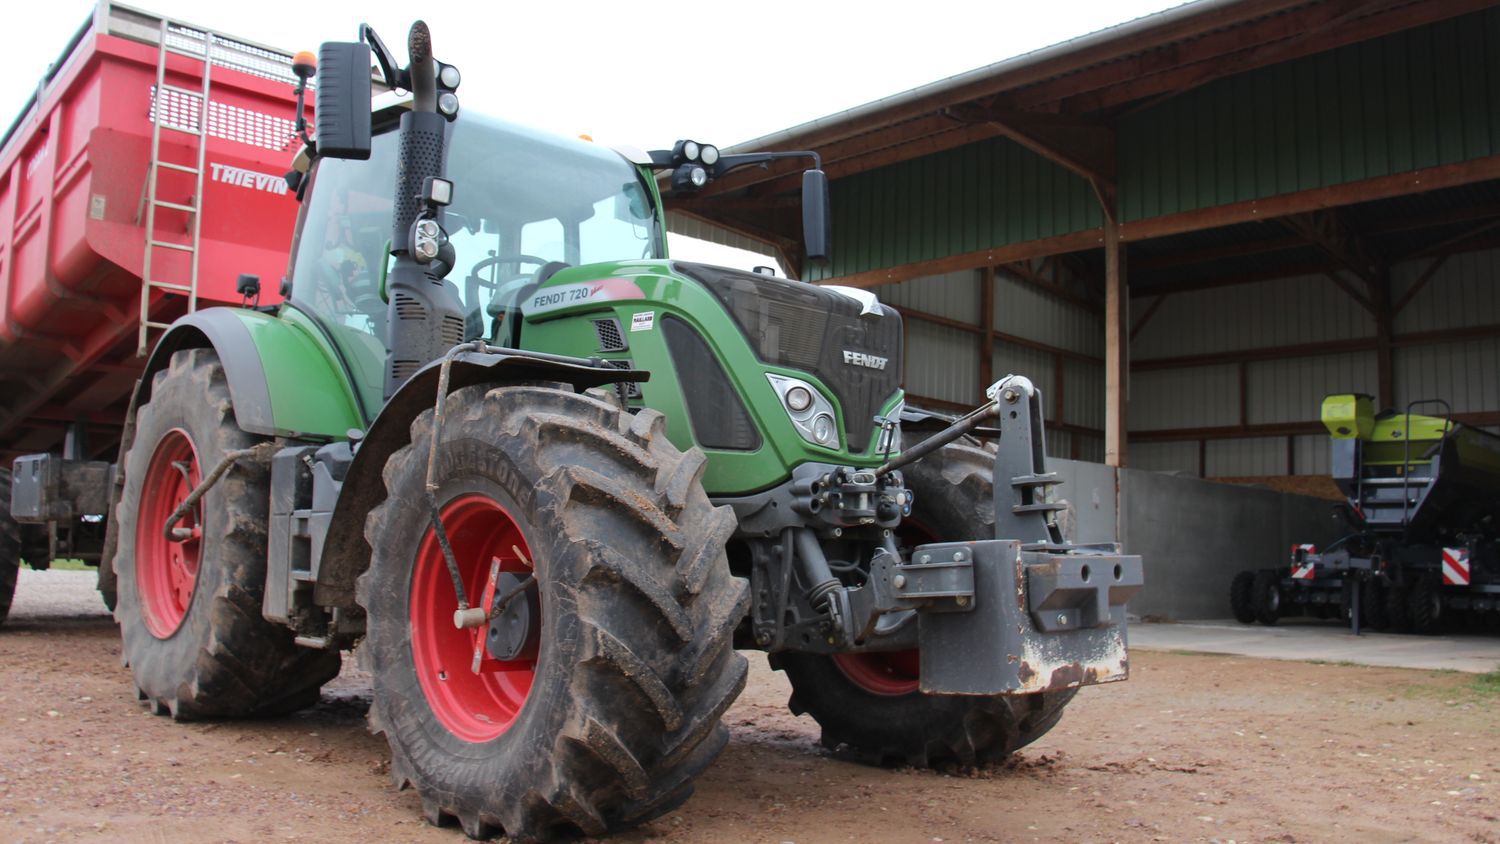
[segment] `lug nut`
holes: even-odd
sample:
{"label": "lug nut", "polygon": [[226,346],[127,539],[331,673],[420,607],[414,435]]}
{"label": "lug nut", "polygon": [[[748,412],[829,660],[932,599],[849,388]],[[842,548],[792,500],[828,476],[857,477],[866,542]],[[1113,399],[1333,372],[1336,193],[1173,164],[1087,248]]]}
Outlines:
{"label": "lug nut", "polygon": [[1061,625],[1068,625],[1068,616],[1060,612],[1057,616],[1057,622]]}

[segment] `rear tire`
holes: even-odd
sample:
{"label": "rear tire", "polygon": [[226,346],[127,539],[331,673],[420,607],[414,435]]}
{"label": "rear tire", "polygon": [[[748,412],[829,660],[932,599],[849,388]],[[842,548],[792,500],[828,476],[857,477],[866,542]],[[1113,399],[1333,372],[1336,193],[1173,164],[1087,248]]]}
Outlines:
{"label": "rear tire", "polygon": [[1263,569],[1254,573],[1252,584],[1252,603],[1256,619],[1264,625],[1272,626],[1276,624],[1283,613],[1284,603],[1280,585],[1281,577],[1279,570]]}
{"label": "rear tire", "polygon": [[391,456],[383,473],[388,496],[366,519],[366,536],[374,553],[369,571],[359,579],[358,597],[369,613],[365,650],[375,680],[371,724],[390,742],[394,782],[417,789],[429,822],[458,822],[471,838],[503,833],[524,842],[579,832],[595,837],[657,817],[688,799],[695,779],[728,743],[721,717],[746,683],[747,661],[732,648],[732,634],[748,610],[748,582],[731,574],[723,548],[737,525],[732,510],[711,505],[700,484],[705,458],[697,448],[682,454],[666,440],[664,416],[648,409],[632,415],[592,398],[544,386],[471,387],[450,395],[436,455],[437,498],[471,601],[479,605],[492,558],[500,558],[505,571],[534,573],[540,594],[528,631],[535,643],[506,662],[485,662],[473,672],[470,634],[450,626],[456,597],[424,503],[424,488],[433,414],[427,410],[411,424],[411,442]]}
{"label": "rear tire", "polygon": [[1446,622],[1446,609],[1442,602],[1442,582],[1437,574],[1423,574],[1412,587],[1408,600],[1408,612],[1413,632],[1424,635],[1431,635],[1441,632]]}
{"label": "rear tire", "polygon": [[116,619],[121,628],[123,657],[132,670],[139,696],[157,714],[171,714],[175,719],[275,715],[294,711],[317,702],[321,685],[339,672],[340,655],[295,646],[292,631],[266,621],[260,614],[266,579],[269,465],[248,458],[239,460],[203,497],[195,511],[178,523],[195,536],[181,543],[160,538],[165,518],[226,452],[254,445],[259,439],[237,428],[224,369],[211,349],[189,349],[174,353],[167,368],[155,373],[150,400],[137,410],[135,437],[124,460],[125,482],[117,512],[119,539],[113,566],[118,575]]}
{"label": "rear tire", "polygon": [[0,625],[3,625],[8,616],[16,587],[21,559],[20,549],[21,545],[19,526],[11,516],[11,471],[7,469],[0,469]]}
{"label": "rear tire", "polygon": [[1230,595],[1230,603],[1235,619],[1242,624],[1251,624],[1257,619],[1253,602],[1255,572],[1246,570],[1237,573],[1231,584]]}
{"label": "rear tire", "polygon": [[[1077,690],[994,697],[929,695],[916,691],[915,659],[902,659],[900,654],[870,654],[854,660],[787,651],[772,657],[772,667],[786,672],[794,690],[788,705],[794,713],[811,715],[822,727],[822,743],[829,748],[847,747],[855,757],[872,763],[923,766],[955,762],[970,765],[998,762],[1050,731]],[[954,443],[902,470],[916,505],[910,523],[923,542],[994,539],[993,454],[978,448]]]}

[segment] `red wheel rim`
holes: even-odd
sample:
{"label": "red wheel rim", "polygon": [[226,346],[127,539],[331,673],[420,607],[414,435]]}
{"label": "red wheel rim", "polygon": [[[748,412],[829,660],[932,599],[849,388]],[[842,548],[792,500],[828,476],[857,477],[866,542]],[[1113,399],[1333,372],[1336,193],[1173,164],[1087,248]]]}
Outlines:
{"label": "red wheel rim", "polygon": [[833,657],[835,663],[849,680],[866,691],[882,696],[901,696],[919,691],[919,652],[913,649],[902,651],[838,654]]}
{"label": "red wheel rim", "polygon": [[202,548],[201,507],[195,507],[174,525],[175,538],[169,539],[162,530],[167,520],[199,482],[201,476],[197,453],[185,430],[173,428],[159,441],[149,462],[143,482],[136,531],[136,565],[137,589],[147,629],[158,638],[168,638],[179,629],[191,604],[200,567]]}
{"label": "red wheel rim", "polygon": [[[918,649],[900,651],[839,654],[833,657],[835,663],[846,677],[865,691],[884,696],[899,696],[918,692],[920,685],[920,661]],[[908,516],[897,530],[897,537],[904,551],[919,545],[937,541],[934,532],[920,522]]]}
{"label": "red wheel rim", "polygon": [[[503,734],[521,713],[535,678],[537,658],[497,661],[483,652],[478,673],[472,669],[476,651],[484,647],[487,626],[459,630],[453,623],[458,601],[436,534],[429,527],[419,549],[412,575],[410,607],[411,638],[415,669],[426,701],[440,723],[453,735],[468,742],[486,742]],[[525,573],[532,569],[513,549],[518,549],[527,561],[533,556],[516,522],[501,505],[486,495],[472,494],[459,497],[441,508],[441,517],[471,602],[479,603],[488,583],[492,561],[499,558],[501,571]]]}

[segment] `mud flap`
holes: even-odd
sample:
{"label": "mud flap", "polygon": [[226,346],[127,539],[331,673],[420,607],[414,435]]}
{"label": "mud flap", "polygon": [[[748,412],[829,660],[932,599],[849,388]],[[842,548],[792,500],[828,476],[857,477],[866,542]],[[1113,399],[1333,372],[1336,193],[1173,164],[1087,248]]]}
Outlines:
{"label": "mud flap", "polygon": [[914,550],[914,557],[926,551],[941,559],[960,547],[972,551],[974,591],[971,612],[919,611],[920,687],[924,693],[973,695],[1026,694],[1122,680],[1128,676],[1125,604],[1144,584],[1140,556],[1120,555],[1115,546],[1071,546],[1069,554],[1027,549],[1012,539],[974,542],[926,545]]}

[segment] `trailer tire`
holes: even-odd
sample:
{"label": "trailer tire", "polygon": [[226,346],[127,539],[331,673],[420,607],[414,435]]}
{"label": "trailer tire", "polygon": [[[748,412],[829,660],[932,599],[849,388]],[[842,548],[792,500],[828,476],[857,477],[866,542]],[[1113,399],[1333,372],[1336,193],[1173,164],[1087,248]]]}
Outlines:
{"label": "trailer tire", "polygon": [[11,497],[11,471],[7,469],[0,469],[0,625],[3,625],[8,616],[16,587],[21,559],[21,546],[19,526],[12,517],[10,509]]}
{"label": "trailer tire", "polygon": [[1423,635],[1432,635],[1440,632],[1447,621],[1442,596],[1442,583],[1440,577],[1434,574],[1425,574],[1418,579],[1410,591],[1408,602],[1408,609],[1412,632]]}
{"label": "trailer tire", "polygon": [[230,451],[253,445],[260,439],[237,428],[223,366],[212,349],[190,349],[174,352],[167,367],[154,374],[151,398],[137,410],[134,439],[124,459],[124,488],[116,512],[120,536],[113,565],[118,575],[116,619],[121,629],[123,659],[132,670],[140,699],[156,714],[170,714],[175,720],[284,714],[317,702],[321,685],[339,672],[339,654],[297,647],[290,630],[267,621],[260,615],[266,578],[269,495],[269,463],[241,458],[204,496],[195,512],[178,523],[197,536],[182,542],[162,539],[159,528],[192,486]]}
{"label": "trailer tire", "polygon": [[[831,749],[846,747],[855,758],[874,764],[925,766],[954,763],[976,765],[998,762],[1047,733],[1058,721],[1077,689],[1009,696],[971,696],[925,695],[916,689],[915,661],[897,654],[848,655],[842,658],[800,652],[783,652],[772,656],[771,668],[785,671],[793,689],[788,705],[794,713],[811,715],[822,728],[822,745]],[[912,516],[902,527],[912,526],[917,534],[903,537],[903,543],[992,539],[995,535],[993,488],[994,452],[963,444],[951,444],[902,470],[915,502]]]}
{"label": "trailer tire", "polygon": [[1251,624],[1256,621],[1256,614],[1253,602],[1255,576],[1255,572],[1248,570],[1237,573],[1231,582],[1230,597],[1230,603],[1235,619],[1242,624]]}
{"label": "trailer tire", "polygon": [[1255,572],[1253,583],[1253,603],[1256,619],[1266,626],[1275,625],[1284,613],[1284,597],[1281,592],[1281,575],[1278,569],[1263,569]]}
{"label": "trailer tire", "polygon": [[1370,577],[1362,581],[1360,598],[1361,626],[1368,627],[1377,631],[1384,631],[1390,627],[1390,621],[1386,599],[1386,589],[1378,577]]}
{"label": "trailer tire", "polygon": [[1385,589],[1385,612],[1389,630],[1396,632],[1409,632],[1411,628],[1411,618],[1409,604],[1410,589],[1403,584],[1392,582]]}
{"label": "trailer tire", "polygon": [[[681,453],[665,437],[665,417],[649,409],[632,415],[594,398],[544,386],[475,386],[450,394],[435,454],[436,500],[469,597],[479,607],[495,559],[527,608],[503,662],[490,652],[475,672],[471,633],[454,627],[455,589],[423,499],[434,413],[426,410],[410,426],[410,441],[384,465],[385,498],[366,518],[366,536],[374,554],[356,589],[368,615],[365,653],[375,684],[370,723],[390,743],[394,784],[417,789],[427,820],[438,825],[457,821],[468,836],[530,841],[571,834],[598,836],[650,820],[687,800],[696,777],[728,743],[721,717],[744,687],[748,663],[732,646],[733,633],[749,608],[749,582],[730,573],[724,546],[738,525],[731,509],[712,505],[699,482],[707,460],[697,448]],[[523,586],[529,573],[540,587]]]}

